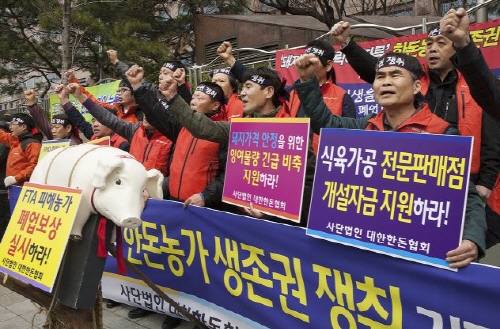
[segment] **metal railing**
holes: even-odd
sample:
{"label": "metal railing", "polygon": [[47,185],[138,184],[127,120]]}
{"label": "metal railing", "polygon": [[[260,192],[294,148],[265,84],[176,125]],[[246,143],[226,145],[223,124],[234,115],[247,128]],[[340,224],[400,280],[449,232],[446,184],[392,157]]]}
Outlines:
{"label": "metal railing", "polygon": [[[421,31],[421,33],[427,33],[427,27],[440,22],[438,21],[432,21],[428,22],[426,18],[424,17],[421,24],[397,28],[388,26],[365,23],[356,24],[350,25],[351,29],[362,28],[371,28],[395,32],[402,32],[411,30],[413,34],[417,34],[417,31]],[[187,73],[189,82],[192,87],[196,86],[199,82],[203,81],[204,74],[207,74],[214,69],[225,65],[224,63],[216,64],[220,57],[216,57],[206,64],[196,64],[189,68]],[[249,51],[258,52],[273,55],[266,61],[260,61],[254,63],[267,63],[268,66],[272,68],[275,66],[275,58],[274,56],[278,50],[268,51],[256,48],[234,48],[232,52]],[[468,9],[467,12],[469,15],[474,13],[480,9],[486,7],[491,4],[500,1],[500,0],[489,0],[482,2],[480,0],[478,4]],[[330,35],[330,31],[323,34],[316,38],[316,40],[325,38]],[[306,45],[289,48],[286,49],[297,49],[304,48]]]}

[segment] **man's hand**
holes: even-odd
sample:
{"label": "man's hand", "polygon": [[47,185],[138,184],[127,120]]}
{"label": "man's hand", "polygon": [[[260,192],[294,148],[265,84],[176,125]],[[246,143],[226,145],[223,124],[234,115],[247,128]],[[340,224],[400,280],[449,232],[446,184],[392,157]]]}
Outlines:
{"label": "man's hand", "polygon": [[106,51],[107,54],[109,59],[112,64],[116,64],[119,61],[117,55],[117,51],[112,49],[110,49]]}
{"label": "man's hand", "polygon": [[477,185],[475,186],[478,193],[482,200],[486,202],[489,198],[492,192],[491,190],[481,185]]}
{"label": "man's hand", "polygon": [[185,208],[189,205],[193,205],[203,207],[205,206],[205,203],[201,195],[201,194],[197,193],[199,194],[195,194],[187,199],[184,203],[183,208]]}
{"label": "man's hand", "polygon": [[69,102],[69,98],[68,96],[69,94],[67,89],[63,84],[59,85],[55,88],[55,91],[58,97],[63,105]]}
{"label": "man's hand", "polygon": [[14,176],[8,176],[4,179],[4,183],[5,187],[7,187],[11,185],[16,184],[17,182]]}
{"label": "man's hand", "polygon": [[470,43],[469,29],[469,18],[467,13],[464,8],[459,8],[458,10],[450,9],[446,14],[440,21],[440,30],[442,35],[446,37],[452,41],[454,46],[458,48],[462,48]]}
{"label": "man's hand", "polygon": [[169,100],[173,98],[177,93],[178,87],[177,81],[171,75],[167,75],[165,78],[160,81],[159,85],[159,89],[163,96],[164,96]]}
{"label": "man's hand", "polygon": [[187,81],[185,80],[186,76],[185,69],[183,68],[179,68],[174,72],[173,77],[174,78],[176,82],[179,86],[185,83]]}
{"label": "man's hand", "polygon": [[36,95],[34,89],[29,89],[24,92],[26,104],[29,106],[36,104]]}
{"label": "man's hand", "polygon": [[446,255],[446,260],[452,268],[459,268],[464,267],[468,265],[472,262],[476,260],[478,256],[478,249],[477,245],[473,242],[469,240],[462,240],[462,241],[459,247],[453,250],[449,251]]}
{"label": "man's hand", "polygon": [[236,61],[236,60],[232,54],[232,47],[230,42],[224,41],[217,49],[217,53],[220,58],[226,63],[230,66],[232,67]]}
{"label": "man's hand", "polygon": [[73,69],[72,71],[71,69],[69,70],[65,72],[64,71],[65,78],[66,76],[66,81],[69,83],[75,80],[76,80],[75,74]]}
{"label": "man's hand", "polygon": [[319,59],[316,55],[312,54],[304,54],[295,59],[295,65],[301,82],[309,81],[313,78],[315,73],[321,64]]}
{"label": "man's hand", "polygon": [[334,38],[338,44],[339,44],[343,47],[347,45],[348,40],[350,36],[350,23],[343,21],[341,21],[337,23],[331,28],[330,33]]}
{"label": "man's hand", "polygon": [[132,65],[126,73],[127,78],[131,85],[134,90],[138,89],[141,85],[144,77],[144,69],[138,65]]}
{"label": "man's hand", "polygon": [[82,104],[87,100],[87,96],[86,96],[81,92],[79,84],[75,83],[71,83],[66,86],[67,91],[80,101]]}
{"label": "man's hand", "polygon": [[259,210],[254,208],[252,203],[251,201],[249,207],[242,207],[242,208],[249,216],[261,219],[265,217],[265,214],[260,211]]}

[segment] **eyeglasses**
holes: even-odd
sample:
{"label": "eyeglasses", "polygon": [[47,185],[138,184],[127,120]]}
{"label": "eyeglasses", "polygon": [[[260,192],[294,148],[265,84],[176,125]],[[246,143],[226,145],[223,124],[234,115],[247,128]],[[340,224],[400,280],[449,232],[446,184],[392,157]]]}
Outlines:
{"label": "eyeglasses", "polygon": [[130,89],[128,88],[121,88],[117,89],[116,93],[121,94],[119,93],[124,93],[128,91],[130,91]]}

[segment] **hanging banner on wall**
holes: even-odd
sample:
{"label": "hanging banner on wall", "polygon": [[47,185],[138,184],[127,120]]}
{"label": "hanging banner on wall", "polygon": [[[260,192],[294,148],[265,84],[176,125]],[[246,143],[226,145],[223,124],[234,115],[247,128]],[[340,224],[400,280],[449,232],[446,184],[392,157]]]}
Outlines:
{"label": "hanging banner on wall", "polygon": [[[360,79],[358,75],[350,66],[342,52],[338,51],[339,47],[335,46],[337,51],[334,60],[334,67],[337,79],[337,84],[343,88],[350,94],[354,101],[357,108],[357,117],[363,117],[368,116],[374,113],[378,113],[380,109],[373,96],[373,91],[370,84]],[[421,34],[362,42],[357,43],[363,48],[375,57],[380,57],[386,52],[390,51],[401,52],[417,57],[422,63],[425,62],[425,51],[427,34],[423,33]],[[470,34],[476,45],[480,49],[490,68],[497,76],[500,76],[500,58],[498,55],[498,50],[500,31],[500,19],[487,22],[470,25]],[[287,84],[292,85],[298,78],[293,62],[296,57],[304,53],[304,49],[296,49],[294,50],[279,50],[276,54],[276,69],[282,76],[287,78]]]}

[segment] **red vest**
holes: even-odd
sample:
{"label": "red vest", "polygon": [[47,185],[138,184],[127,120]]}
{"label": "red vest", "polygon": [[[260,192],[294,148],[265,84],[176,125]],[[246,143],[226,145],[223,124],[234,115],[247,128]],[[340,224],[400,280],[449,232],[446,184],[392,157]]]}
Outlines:
{"label": "red vest", "polygon": [[115,109],[116,109],[116,113],[117,117],[121,119],[131,123],[134,124],[138,122],[138,119],[136,115],[136,111],[138,108],[136,105],[130,106],[127,112],[126,113],[124,112],[122,107],[118,104]]}
{"label": "red vest", "polygon": [[[334,84],[329,80],[320,87],[322,93],[324,102],[330,110],[332,114],[342,116],[342,108],[343,100],[345,93],[344,89]],[[300,106],[300,101],[296,92],[293,89],[290,95],[290,117],[296,117]],[[319,135],[314,133],[311,141],[314,152],[316,155],[318,150],[319,142]]]}
{"label": "red vest", "polygon": [[243,103],[239,98],[237,93],[233,93],[229,98],[226,105],[224,105],[226,114],[229,121],[233,118],[242,118],[243,116]]}
{"label": "red vest", "polygon": [[169,174],[169,169],[168,164],[172,142],[158,131],[156,130],[150,140],[147,138],[146,131],[143,125],[141,124],[134,134],[134,135],[130,144],[130,150],[129,152],[134,158],[145,166],[146,170],[155,169],[159,170],[166,178]]}
{"label": "red vest", "polygon": [[170,169],[170,178],[169,187],[171,196],[176,199],[184,201],[193,195],[201,192],[215,179],[219,166],[219,144],[200,139],[194,138],[190,132],[186,129],[182,128],[178,136]]}
{"label": "red vest", "polygon": [[[450,125],[450,124],[431,112],[427,104],[420,110],[401,124],[396,131],[399,132],[425,133],[436,134],[443,134]],[[384,109],[373,118],[368,121],[368,124],[365,130],[369,130],[384,131]]]}
{"label": "red vest", "polygon": [[[456,96],[458,112],[458,129],[461,135],[474,137],[473,144],[473,149],[471,163],[471,173],[475,174],[479,171],[480,167],[481,132],[482,126],[482,109],[472,98],[469,88],[462,75],[458,71],[458,79],[456,87]],[[420,79],[422,83],[422,94],[426,94],[428,89],[429,83],[428,66],[423,64],[425,75]]]}

